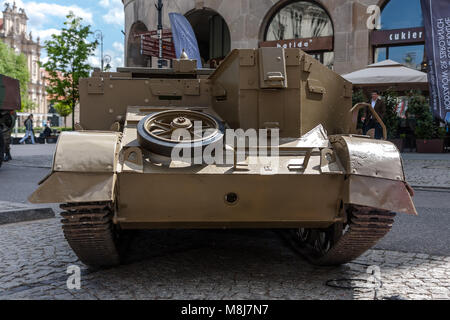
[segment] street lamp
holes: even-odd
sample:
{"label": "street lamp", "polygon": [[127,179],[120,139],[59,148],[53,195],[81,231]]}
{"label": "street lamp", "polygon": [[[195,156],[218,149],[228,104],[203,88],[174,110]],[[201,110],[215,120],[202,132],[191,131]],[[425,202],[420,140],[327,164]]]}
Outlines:
{"label": "street lamp", "polygon": [[105,71],[109,71],[111,68],[110,64],[112,59],[111,56],[106,54],[106,55],[103,56],[103,60],[105,64],[106,62]]}
{"label": "street lamp", "polygon": [[101,30],[96,30],[94,33],[95,39],[96,39],[100,41],[101,51],[101,57],[100,55],[101,61],[101,70],[102,72],[105,71],[104,65],[106,62],[106,67],[109,68],[110,68],[109,62],[110,63],[112,59],[111,56],[103,54],[103,50],[104,36]]}

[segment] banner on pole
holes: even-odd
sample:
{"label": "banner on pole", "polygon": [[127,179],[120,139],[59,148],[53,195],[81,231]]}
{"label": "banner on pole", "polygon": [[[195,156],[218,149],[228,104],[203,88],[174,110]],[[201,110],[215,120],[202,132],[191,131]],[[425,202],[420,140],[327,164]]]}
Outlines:
{"label": "banner on pole", "polygon": [[450,122],[450,0],[421,0],[421,4],[424,21],[425,33],[425,50],[427,58],[429,83],[430,89],[430,102],[434,116],[438,118],[442,121]]}
{"label": "banner on pole", "polygon": [[197,40],[194,32],[188,20],[183,15],[176,13],[169,13],[169,16],[172,28],[173,38],[177,58],[180,58],[183,48],[189,58],[197,60],[197,68],[200,69],[202,68],[202,63],[201,59]]}

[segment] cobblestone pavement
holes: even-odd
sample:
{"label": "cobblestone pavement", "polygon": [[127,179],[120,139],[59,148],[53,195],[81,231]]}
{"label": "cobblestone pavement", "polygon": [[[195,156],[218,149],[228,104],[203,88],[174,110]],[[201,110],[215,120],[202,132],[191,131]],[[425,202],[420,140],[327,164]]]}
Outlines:
{"label": "cobblestone pavement", "polygon": [[[194,231],[142,231],[137,233],[131,242],[125,265],[117,268],[102,270],[87,269],[77,259],[64,240],[58,218],[35,222],[21,223],[0,227],[0,299],[374,299],[373,284],[355,279],[370,280],[366,268],[374,265],[380,267],[380,273],[375,272],[375,277],[383,282],[377,293],[377,298],[416,299],[450,299],[450,257],[435,256],[379,250],[371,250],[354,262],[338,267],[314,267],[293,252],[274,231]],[[66,284],[68,276],[66,270],[69,265],[81,266],[81,290],[68,290]],[[354,279],[350,280],[333,281],[329,284],[344,286],[365,287],[361,289],[342,290],[326,285],[326,281],[335,279]]]}
{"label": "cobblestone pavement", "polygon": [[406,178],[406,179],[410,185],[414,186],[435,187],[443,187],[450,188],[450,159],[448,160],[403,160]]}

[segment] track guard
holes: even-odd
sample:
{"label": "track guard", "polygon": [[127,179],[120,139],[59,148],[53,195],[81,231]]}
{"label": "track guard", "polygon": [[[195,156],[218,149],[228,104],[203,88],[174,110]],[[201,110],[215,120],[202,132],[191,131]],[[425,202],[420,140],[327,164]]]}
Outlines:
{"label": "track guard", "polygon": [[112,201],[117,177],[116,172],[119,146],[121,134],[113,132],[91,132],[65,132],[61,134],[56,149],[51,172],[40,184],[39,188],[29,197],[29,201],[33,203],[69,203],[99,201]]}
{"label": "track guard", "polygon": [[346,171],[347,175],[346,185],[344,195],[344,202],[351,204],[381,209],[401,213],[405,213],[417,215],[417,212],[413,203],[411,189],[405,180],[405,178],[401,156],[394,144],[384,141],[352,136],[334,136],[329,138],[337,154]]}

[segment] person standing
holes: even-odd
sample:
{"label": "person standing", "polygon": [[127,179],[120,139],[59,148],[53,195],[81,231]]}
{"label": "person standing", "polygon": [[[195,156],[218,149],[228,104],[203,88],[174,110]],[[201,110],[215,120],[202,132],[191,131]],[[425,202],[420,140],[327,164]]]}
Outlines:
{"label": "person standing", "polygon": [[25,143],[26,140],[30,135],[31,137],[32,144],[35,144],[34,134],[33,127],[33,116],[31,113],[26,120],[25,120],[24,126],[25,125],[26,132],[25,135],[19,142],[20,144]]}
{"label": "person standing", "polygon": [[[363,133],[365,136],[370,129],[375,129],[375,139],[382,139],[383,135],[382,127],[381,126],[376,119],[368,109],[366,109],[365,117],[361,119],[364,121],[363,128]],[[373,91],[371,94],[371,100],[369,103],[371,106],[380,117],[382,119],[384,118],[386,111],[386,107],[384,102],[380,99],[377,91]]]}
{"label": "person standing", "polygon": [[4,146],[4,161],[7,162],[13,159],[12,158],[10,151],[11,137],[11,129],[7,129],[3,134]]}

